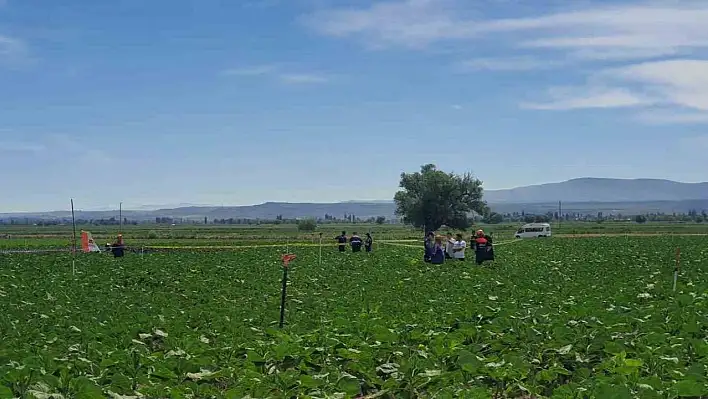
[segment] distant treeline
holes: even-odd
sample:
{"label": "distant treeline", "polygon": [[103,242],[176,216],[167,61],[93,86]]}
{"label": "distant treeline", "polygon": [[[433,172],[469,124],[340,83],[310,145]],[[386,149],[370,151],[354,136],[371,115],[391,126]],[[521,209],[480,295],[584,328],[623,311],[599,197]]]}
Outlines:
{"label": "distant treeline", "polygon": [[[285,218],[280,215],[273,219],[230,218],[210,219],[206,217],[202,219],[186,218],[157,217],[153,220],[133,220],[126,218],[123,219],[123,225],[201,225],[257,225],[266,224],[270,225],[291,224],[297,225],[304,220],[313,220],[318,224],[353,223],[386,224],[398,223],[398,220],[389,220],[383,216],[364,218],[360,218],[353,215],[347,215],[343,218],[337,218],[330,215],[326,215],[321,218]],[[72,224],[71,218],[55,218],[51,219],[35,218],[6,218],[0,220],[0,225],[23,225],[54,226]],[[112,217],[105,219],[76,219],[77,225],[112,226],[120,225],[120,219]]]}
{"label": "distant treeline", "polygon": [[591,214],[548,212],[542,215],[522,213],[514,213],[498,214],[493,212],[488,216],[483,218],[483,222],[491,224],[506,222],[538,223],[556,221],[560,220],[567,221],[601,222],[606,221],[634,221],[639,223],[650,222],[692,222],[701,223],[708,220],[708,213],[704,210],[692,210],[686,213],[649,213],[629,215],[624,215],[620,213],[614,214],[605,214],[601,212]]}
{"label": "distant treeline", "polygon": [[[486,224],[513,223],[524,223],[562,221],[596,222],[611,221],[634,221],[638,223],[651,222],[693,222],[700,223],[708,221],[708,214],[706,210],[692,210],[686,213],[651,213],[627,215],[619,214],[606,214],[599,212],[591,214],[571,212],[566,213],[550,212],[543,214],[535,214],[522,212],[506,213],[499,213],[493,212],[476,220]],[[202,219],[186,218],[159,217],[149,220],[134,220],[127,218],[123,218],[123,225],[254,225],[274,225],[287,224],[296,225],[305,220],[312,220],[317,224],[357,223],[378,224],[400,224],[399,220],[390,220],[383,216],[363,218],[359,218],[354,215],[347,215],[339,218],[327,214],[320,218],[285,218],[280,215],[273,219],[229,218],[210,219],[206,217]],[[47,219],[37,218],[13,218],[0,219],[0,225],[26,225],[49,226],[65,225],[73,223],[70,218]],[[121,224],[118,218],[113,217],[105,219],[76,219],[77,225],[114,226]]]}

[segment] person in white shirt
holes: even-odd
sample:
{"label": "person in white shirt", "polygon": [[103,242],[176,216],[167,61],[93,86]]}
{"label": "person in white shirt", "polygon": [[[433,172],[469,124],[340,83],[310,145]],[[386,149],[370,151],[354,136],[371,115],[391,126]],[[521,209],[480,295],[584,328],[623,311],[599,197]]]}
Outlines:
{"label": "person in white shirt", "polygon": [[465,256],[466,243],[464,240],[462,234],[457,234],[456,239],[453,244],[453,258],[457,259],[464,262]]}

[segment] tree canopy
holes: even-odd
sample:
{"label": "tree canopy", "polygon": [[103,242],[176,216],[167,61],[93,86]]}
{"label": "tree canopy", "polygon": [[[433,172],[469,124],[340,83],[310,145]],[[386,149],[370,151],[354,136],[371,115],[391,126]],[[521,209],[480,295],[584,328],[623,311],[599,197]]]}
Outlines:
{"label": "tree canopy", "polygon": [[304,232],[312,232],[316,230],[317,226],[317,222],[313,219],[307,218],[309,219],[303,219],[299,221],[298,222],[298,230]]}
{"label": "tree canopy", "polygon": [[473,211],[481,215],[487,215],[489,211],[487,204],[483,200],[483,193],[482,182],[469,173],[458,175],[437,170],[436,166],[432,164],[422,165],[420,172],[401,174],[400,183],[401,190],[395,194],[396,214],[403,217],[404,222],[410,223],[419,228],[424,227],[428,230],[438,230],[443,224],[455,229],[467,229],[471,224],[469,214]]}

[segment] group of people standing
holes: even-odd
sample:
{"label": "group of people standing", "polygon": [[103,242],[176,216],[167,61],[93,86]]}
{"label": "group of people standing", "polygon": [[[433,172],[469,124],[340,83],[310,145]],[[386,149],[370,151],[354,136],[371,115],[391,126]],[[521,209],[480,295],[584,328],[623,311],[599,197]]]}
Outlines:
{"label": "group of people standing", "polygon": [[360,252],[363,245],[366,251],[367,252],[372,252],[373,243],[373,239],[370,233],[366,233],[365,237],[363,240],[355,231],[349,239],[347,236],[346,231],[342,231],[341,235],[334,237],[338,244],[339,252],[346,252],[347,243],[349,243],[352,249],[352,252]]}
{"label": "group of people standing", "polygon": [[[457,234],[453,237],[452,233],[448,232],[446,236],[437,235],[431,231],[427,233],[424,243],[425,247],[424,257],[424,261],[433,264],[443,264],[446,259],[451,260],[464,261],[467,247],[467,243],[464,239],[462,234]],[[477,265],[481,265],[486,261],[494,261],[494,256],[493,241],[491,236],[485,234],[483,230],[477,230],[475,234],[471,239],[472,248],[475,254],[475,260]]]}

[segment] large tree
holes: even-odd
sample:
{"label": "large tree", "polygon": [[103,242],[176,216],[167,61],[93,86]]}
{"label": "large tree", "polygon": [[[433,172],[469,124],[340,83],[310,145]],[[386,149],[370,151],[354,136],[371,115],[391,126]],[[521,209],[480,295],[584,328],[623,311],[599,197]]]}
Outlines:
{"label": "large tree", "polygon": [[469,173],[458,175],[437,170],[434,164],[422,165],[420,172],[401,174],[400,185],[401,190],[395,194],[396,214],[403,217],[405,223],[410,223],[419,228],[424,227],[428,230],[437,230],[443,225],[456,229],[467,229],[472,224],[469,215],[472,211],[485,216],[490,211],[487,205],[483,200],[483,193],[482,182]]}

